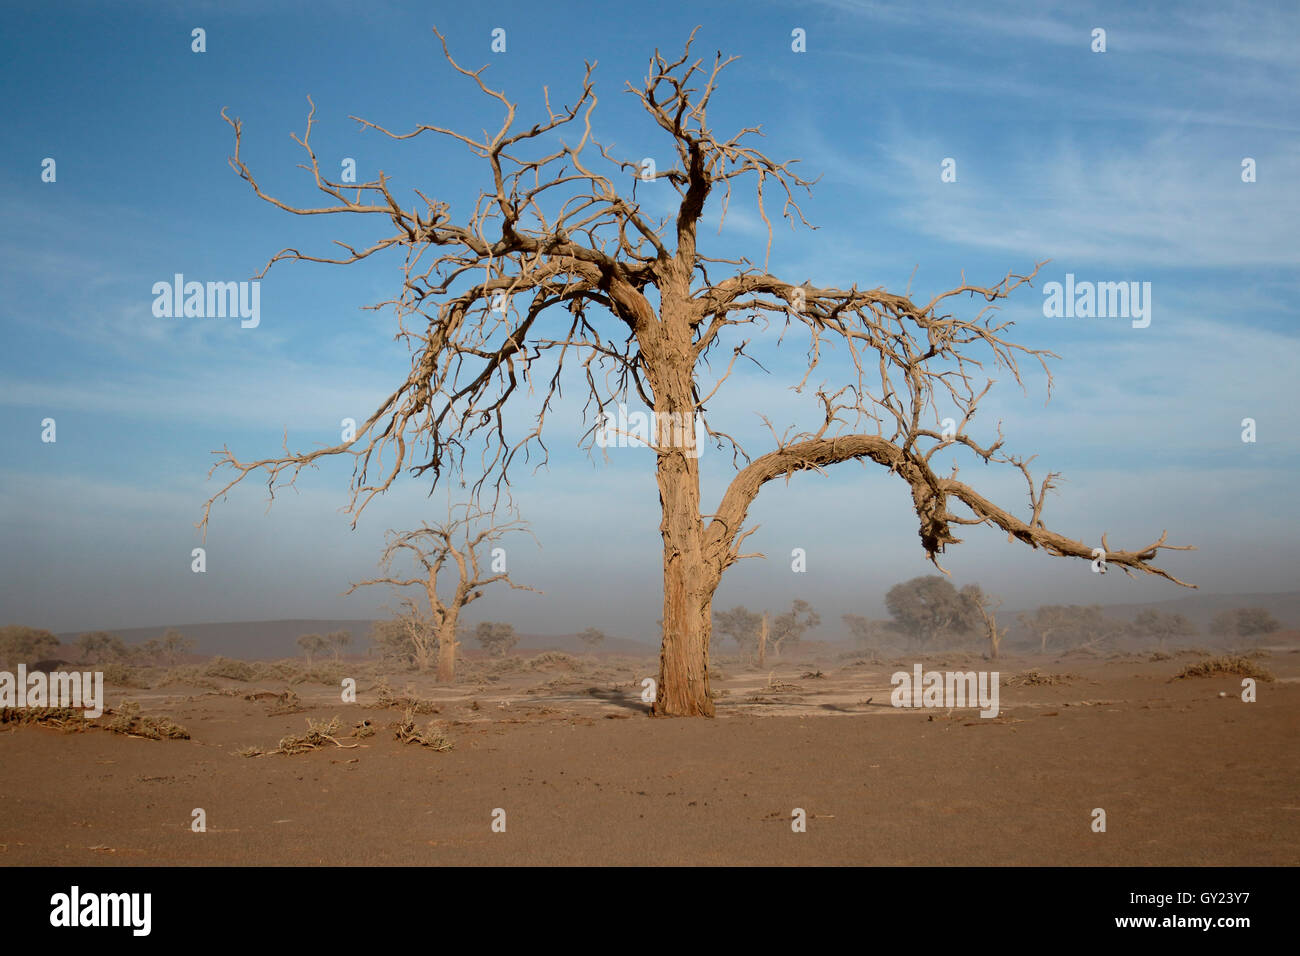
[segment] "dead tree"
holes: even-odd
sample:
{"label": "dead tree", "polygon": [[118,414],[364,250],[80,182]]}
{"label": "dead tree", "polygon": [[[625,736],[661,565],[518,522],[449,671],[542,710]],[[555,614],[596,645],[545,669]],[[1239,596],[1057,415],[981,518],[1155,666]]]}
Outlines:
{"label": "dead tree", "polygon": [[[775,162],[752,144],[756,126],[722,138],[710,127],[706,113],[720,74],[732,58],[691,59],[692,35],[680,57],[654,53],[644,83],[627,86],[663,137],[670,161],[652,172],[637,158],[619,158],[592,136],[593,63],[571,105],[555,109],[547,89],[536,121],[516,123],[517,105],[442,49],[449,63],[502,114],[496,131],[470,135],[432,124],[397,133],[354,116],[363,126],[399,142],[429,135],[462,145],[483,163],[486,185],[465,217],[454,222],[449,201],[416,189],[410,206],[400,202],[385,174],[358,186],[331,179],[311,144],[314,104],[299,142],[309,175],[324,198],[317,206],[292,205],[263,188],[241,156],[242,124],[223,113],[235,132],[231,165],[260,198],[289,213],[360,221],[368,240],[319,255],[288,247],[272,256],[262,274],[282,259],[346,265],[392,251],[404,260],[401,291],[373,308],[394,308],[399,337],[411,347],[411,370],[354,435],[338,445],[245,461],[223,447],[216,465],[234,472],[206,506],[199,526],[206,527],[212,503],[247,475],[262,472],[272,493],[329,455],[351,458],[355,465],[347,510],[355,521],[370,500],[387,490],[402,470],[439,481],[469,478],[474,495],[501,494],[521,461],[546,462],[543,428],[566,367],[583,376],[593,422],[584,443],[594,446],[605,411],[635,393],[654,413],[657,484],[662,508],[663,616],[656,715],[713,715],[708,672],[712,598],[724,572],[741,558],[748,511],[765,483],[845,462],[875,462],[909,487],[923,551],[935,563],[960,526],[986,524],[1037,550],[1092,561],[1095,547],[1051,530],[1043,522],[1043,501],[1057,474],[1035,485],[1026,459],[1004,452],[1001,432],[983,444],[968,432],[979,402],[994,382],[981,380],[989,363],[1023,386],[1018,360],[1031,359],[1047,373],[1048,352],[1012,342],[996,304],[1033,279],[1039,268],[985,286],[965,281],[926,300],[877,288],[813,288],[769,273],[772,227],[765,204],[775,194],[790,225],[807,224],[795,194],[812,186],[787,162]],[[746,356],[746,333],[773,324],[806,338],[808,365],[796,387],[802,391],[833,352],[838,385],[816,387],[817,423],[810,430],[773,435],[773,446],[755,457],[708,422],[706,406]],[[752,186],[768,236],[764,262],[705,255],[696,238],[708,202],[724,216],[734,185]],[[956,475],[936,472],[934,455],[945,448],[1022,470],[1029,487],[1029,510],[1023,518],[985,498]],[[695,419],[701,414],[709,441],[731,450],[737,473],[715,508],[702,509]],[[1153,564],[1165,535],[1133,551],[1103,546],[1108,565],[1177,579]],[[656,218],[636,197],[654,182],[677,193],[671,215]],[[531,397],[534,404],[522,429],[505,412]],[[965,298],[979,305],[973,316],[959,317],[949,310]],[[941,429],[944,414],[956,430]]]}
{"label": "dead tree", "polygon": [[999,629],[996,618],[996,613],[1003,601],[985,593],[977,583],[962,588],[961,595],[982,621],[984,630],[989,642],[991,660],[998,660],[1000,643],[1007,633],[1005,628]]}
{"label": "dead tree", "polygon": [[[415,530],[398,533],[390,530],[387,535],[388,542],[379,564],[386,575],[353,584],[346,593],[351,594],[360,587],[378,584],[400,587],[421,586],[428,600],[431,625],[427,633],[435,639],[437,650],[437,680],[450,684],[454,679],[456,653],[459,646],[456,635],[462,609],[482,596],[486,587],[501,581],[513,589],[537,592],[534,588],[513,583],[503,563],[492,560],[484,571],[481,550],[511,532],[529,533],[525,523],[517,519],[496,523],[491,514],[470,505],[449,507],[447,520],[437,525],[426,524]],[[404,553],[410,555],[423,571],[419,577],[401,578],[391,574],[394,561]],[[422,671],[427,669],[431,655],[427,640],[420,641],[420,627],[410,629],[415,645],[416,666]],[[447,568],[453,570],[454,587],[445,600],[439,592],[439,575]]]}

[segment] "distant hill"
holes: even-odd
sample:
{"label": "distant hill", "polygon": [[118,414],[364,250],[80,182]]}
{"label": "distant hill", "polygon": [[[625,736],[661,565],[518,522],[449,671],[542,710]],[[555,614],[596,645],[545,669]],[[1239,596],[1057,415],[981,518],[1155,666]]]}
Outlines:
{"label": "distant hill", "polygon": [[[369,619],[294,619],[286,620],[186,624],[111,631],[130,645],[161,637],[169,626],[198,641],[197,653],[251,659],[271,659],[297,656],[300,652],[295,642],[301,634],[347,630],[354,636],[349,654],[363,654],[370,645],[368,637],[373,621]],[[1160,602],[1105,605],[1106,614],[1127,620],[1147,608],[1184,614],[1206,635],[1211,618],[1220,611],[1240,607],[1266,608],[1287,628],[1300,627],[1300,592],[1251,594],[1193,594]],[[588,650],[575,633],[554,635],[521,633],[518,649],[532,651],[557,650],[569,653],[584,653]],[[657,641],[644,641],[608,636],[597,653],[647,654],[657,649]],[[813,640],[834,640],[840,625],[830,622],[808,637]],[[1015,629],[1016,611],[1000,610],[998,619]],[[479,649],[472,638],[463,641],[470,653]],[[61,641],[72,643],[77,633],[59,634]],[[840,634],[841,641],[848,639],[847,634]]]}
{"label": "distant hill", "polygon": [[[198,642],[196,654],[219,655],[249,660],[294,657],[301,653],[295,642],[300,635],[311,633],[323,634],[344,629],[354,636],[348,654],[363,654],[370,645],[369,636],[373,621],[369,619],[291,619],[270,621],[204,623],[110,630],[129,645],[160,638],[170,626]],[[569,653],[587,653],[587,648],[576,634],[551,635],[520,633],[518,649],[534,651],[557,650]],[[641,655],[655,650],[652,644],[609,636],[596,652]],[[78,632],[57,635],[62,642],[71,644],[78,636]],[[470,637],[463,640],[467,651],[474,652],[479,646]]]}
{"label": "distant hill", "polygon": [[[1206,635],[1211,619],[1219,612],[1241,607],[1262,608],[1268,611],[1286,628],[1300,627],[1300,592],[1278,592],[1280,593],[1214,594],[1192,593],[1186,596],[1159,602],[1103,605],[1105,613],[1109,616],[1129,620],[1145,609],[1153,609],[1168,613],[1182,613]],[[1017,612],[1000,612],[999,621],[1006,615],[1008,622],[1014,621]]]}

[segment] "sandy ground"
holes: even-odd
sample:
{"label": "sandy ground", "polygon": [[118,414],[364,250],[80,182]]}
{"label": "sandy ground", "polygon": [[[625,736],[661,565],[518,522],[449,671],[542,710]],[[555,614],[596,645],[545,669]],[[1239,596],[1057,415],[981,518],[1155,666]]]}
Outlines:
{"label": "sandy ground", "polygon": [[[761,672],[723,661],[716,720],[651,720],[639,698],[641,678],[653,674],[654,660],[565,662],[448,688],[399,674],[389,682],[440,702],[434,719],[455,745],[448,753],[396,741],[389,726],[401,712],[374,707],[373,678],[358,678],[359,702],[343,705],[335,688],[299,684],[304,710],[270,715],[273,703],[243,695],[286,685],[216,681],[221,688],[108,689],[109,706],[129,698],[188,727],[192,741],[162,741],[11,725],[0,729],[0,865],[436,864],[1294,865],[1300,861],[1300,790],[1295,739],[1300,720],[1300,652],[1279,649],[1259,661],[1279,678],[1259,685],[1258,702],[1242,703],[1240,678],[1169,679],[1199,654],[1152,662],[1147,654],[1110,659],[1011,658],[1002,660],[1001,715],[982,720],[974,710],[903,710],[890,707],[890,673],[911,667],[914,657],[872,662],[788,660]],[[379,732],[300,755],[237,756],[242,747],[275,748],[281,737],[338,714],[347,728],[368,718]],[[1030,668],[1076,675],[1055,686],[1007,686],[1007,678]],[[973,654],[928,658],[927,669],[988,668]],[[190,830],[195,807],[206,811],[207,832]],[[1106,833],[1091,830],[1094,807],[1107,814]],[[807,812],[806,833],[791,829],[795,807]],[[491,829],[496,809],[505,810],[505,833]]]}

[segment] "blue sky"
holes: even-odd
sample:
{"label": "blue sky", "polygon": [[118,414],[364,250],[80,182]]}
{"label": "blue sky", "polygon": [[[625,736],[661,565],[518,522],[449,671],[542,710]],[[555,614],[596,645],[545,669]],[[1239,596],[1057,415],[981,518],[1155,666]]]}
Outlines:
{"label": "blue sky", "polygon": [[[7,108],[0,157],[9,185],[0,259],[0,486],[0,621],[69,630],[279,617],[371,617],[391,598],[379,591],[342,597],[350,581],[372,574],[385,530],[437,517],[446,501],[418,479],[404,479],[352,529],[343,513],[350,466],[328,462],[267,511],[264,487],[251,480],[214,511],[205,575],[189,571],[214,448],[257,456],[336,440],[342,418],[365,419],[408,368],[391,313],[363,310],[397,290],[399,262],[380,258],[348,269],[300,263],[277,265],[261,284],[261,322],[155,318],[151,285],[179,273],[204,282],[251,279],[277,250],[375,238],[368,224],[289,216],[259,201],[226,164],[234,143],[220,109],[243,119],[245,158],[266,189],[303,204],[314,198],[290,132],[303,132],[309,94],[317,107],[313,143],[323,160],[356,159],[359,180],[385,171],[402,197],[418,187],[464,210],[484,181],[463,151],[420,141],[395,144],[347,119],[354,114],[402,131],[426,121],[472,132],[499,122],[492,105],[444,63],[432,26],[442,29],[454,54],[520,105],[520,123],[538,118],[543,85],[562,103],[578,91],[584,60],[597,60],[595,132],[622,155],[669,161],[669,145],[628,93],[656,45],[674,56],[698,23],[697,55],[739,55],[724,74],[709,119],[718,133],[761,124],[765,151],[821,178],[803,209],[818,231],[777,229],[770,268],[793,282],[912,290],[922,300],[967,278],[988,283],[1052,260],[1004,309],[1022,343],[1060,353],[1050,404],[1042,374],[995,386],[976,423],[986,436],[1000,419],[1010,447],[1068,478],[1046,509],[1049,526],[1083,540],[1142,546],[1161,534],[1201,550],[1165,558],[1172,571],[1210,592],[1294,590],[1296,579],[1297,331],[1300,189],[1300,17],[1294,4],[880,3],[826,0],[807,4],[567,4],[565,16],[537,4],[261,3],[9,5],[0,50]],[[658,498],[648,449],[613,449],[605,462],[580,451],[581,399],[571,387],[548,425],[549,469],[516,477],[515,498],[539,539],[510,547],[511,572],[547,593],[490,595],[473,617],[512,620],[523,631],[570,631],[593,625],[623,636],[652,639],[661,599]],[[842,612],[880,615],[891,584],[927,572],[903,483],[854,463],[765,488],[750,516],[762,528],[746,543],[769,556],[728,571],[717,604],[779,608],[802,596],[834,623]],[[1093,575],[1085,562],[1046,559],[988,529],[970,529],[943,562],[959,584],[975,580],[1016,607],[1052,601],[1116,603],[1181,597],[1180,589],[1153,578]],[[802,351],[772,332],[755,344],[767,370],[742,369],[710,406],[711,422],[764,453],[764,413],[778,430],[816,421],[815,404],[788,391],[802,372]],[[1152,283],[1152,324],[1137,330],[1124,318],[1044,318],[1042,283],[1076,279]],[[721,235],[711,203],[708,254],[761,253],[765,238],[752,203],[738,195]],[[1019,474],[963,462],[963,475],[989,497],[1024,513]],[[703,483],[706,511],[730,480],[729,458],[706,450]],[[637,198],[663,214],[670,194],[641,186]],[[807,573],[790,571],[794,547],[809,552]],[[41,443],[41,420],[57,420],[57,443]],[[207,52],[191,52],[192,28],[206,29]],[[1257,420],[1258,441],[1240,441],[1244,417]],[[506,53],[489,51],[496,27],[506,29]],[[793,29],[806,30],[807,53],[791,51]],[[1091,51],[1093,29],[1106,30],[1106,53]],[[56,159],[57,181],[41,181],[44,158]],[[943,159],[956,160],[956,182],[941,182]],[[1255,159],[1257,181],[1241,181],[1244,157]]]}

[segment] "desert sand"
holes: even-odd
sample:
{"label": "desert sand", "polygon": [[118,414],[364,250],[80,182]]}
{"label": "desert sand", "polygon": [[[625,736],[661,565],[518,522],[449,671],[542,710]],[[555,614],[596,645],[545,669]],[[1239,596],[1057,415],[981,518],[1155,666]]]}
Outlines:
{"label": "desert sand", "polygon": [[[717,719],[653,719],[641,699],[641,680],[655,673],[654,658],[548,656],[469,662],[459,683],[446,688],[416,674],[386,674],[391,690],[433,702],[438,711],[414,716],[446,736],[450,751],[398,741],[393,728],[404,711],[379,705],[376,664],[356,662],[357,703],[343,703],[337,686],[297,682],[286,705],[287,681],[195,680],[201,686],[107,687],[110,708],[137,700],[145,714],[164,714],[189,730],[191,740],[161,740],[10,724],[0,729],[0,863],[7,865],[597,864],[784,865],[1293,865],[1300,861],[1300,809],[1295,738],[1300,721],[1300,652],[1280,647],[1257,658],[1277,679],[1259,683],[1257,702],[1244,703],[1239,676],[1173,679],[1198,653],[1007,657],[993,665],[970,653],[852,659],[807,651],[759,670],[736,660],[719,660]],[[1000,714],[982,719],[975,709],[906,710],[890,706],[890,675],[919,661],[929,669],[997,669],[1001,675]],[[337,715],[342,728],[332,741],[302,754],[239,755],[247,748],[266,750]],[[1008,679],[1031,670],[1063,676],[1060,683],[1012,687]],[[1092,831],[1094,808],[1106,810],[1106,833]],[[206,832],[191,830],[194,809],[204,810]],[[806,832],[791,827],[796,807],[806,814]],[[492,828],[497,810],[504,810],[504,833]],[[347,736],[365,720],[373,735]]]}

